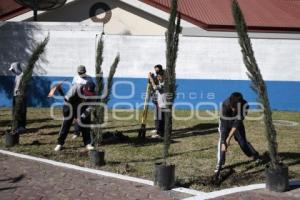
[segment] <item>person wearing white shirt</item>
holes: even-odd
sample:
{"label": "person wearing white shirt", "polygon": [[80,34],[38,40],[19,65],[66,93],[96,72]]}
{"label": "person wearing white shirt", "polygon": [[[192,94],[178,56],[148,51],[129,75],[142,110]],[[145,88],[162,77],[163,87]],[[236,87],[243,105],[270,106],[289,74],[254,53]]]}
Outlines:
{"label": "person wearing white shirt", "polygon": [[13,62],[10,66],[9,71],[11,71],[15,76],[15,80],[13,93],[12,110],[12,114],[15,115],[16,109],[15,111],[16,101],[16,97],[18,96],[22,96],[23,98],[23,103],[19,105],[21,106],[20,113],[18,113],[19,117],[17,117],[18,125],[17,130],[21,132],[25,130],[26,130],[26,116],[27,110],[26,91],[21,91],[20,88],[21,81],[23,77],[23,70],[25,67],[26,66],[22,63],[18,62]]}
{"label": "person wearing white shirt", "polygon": [[93,81],[92,77],[86,74],[86,70],[85,66],[81,65],[79,67],[78,65],[77,72],[78,74],[74,76],[73,80],[72,81],[72,85],[76,84],[85,85],[88,81],[93,82]]}
{"label": "person wearing white shirt", "polygon": [[[92,77],[86,74],[86,67],[82,65],[79,65],[77,69],[77,73],[74,77],[72,81],[72,85],[78,85],[82,86],[84,85],[88,82],[93,82],[93,81]],[[80,136],[80,129],[78,124],[76,120],[74,122],[74,133],[72,137],[72,139],[75,139]]]}
{"label": "person wearing white shirt", "polygon": [[149,77],[151,85],[156,94],[157,107],[156,118],[157,123],[156,124],[156,128],[157,134],[152,135],[152,138],[161,138],[164,136],[165,120],[165,114],[167,107],[167,96],[165,92],[164,83],[164,71],[162,71],[157,74],[157,78],[158,82],[156,84],[155,81],[150,77]]}

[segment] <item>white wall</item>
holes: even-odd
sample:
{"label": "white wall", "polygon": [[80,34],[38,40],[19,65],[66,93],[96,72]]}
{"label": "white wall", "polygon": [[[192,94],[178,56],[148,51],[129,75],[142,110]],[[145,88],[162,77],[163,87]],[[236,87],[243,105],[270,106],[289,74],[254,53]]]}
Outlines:
{"label": "white wall", "polygon": [[[179,55],[177,65],[177,74],[178,78],[195,79],[214,79],[237,80],[247,80],[246,70],[243,64],[240,49],[237,38],[219,38],[197,37],[181,37],[180,42]],[[107,36],[105,43],[105,56],[106,60],[105,65],[108,65],[107,61],[113,60],[112,56],[119,50],[121,54],[121,60],[117,76],[140,77],[146,74],[155,64],[160,63],[165,65],[165,44],[164,37],[128,36]],[[266,80],[282,80],[299,81],[300,65],[300,58],[297,53],[300,52],[300,40],[254,39],[253,44],[257,60],[263,75]]]}
{"label": "white wall", "polygon": [[72,76],[75,74],[77,66],[81,64],[86,65],[90,71],[93,70],[95,54],[95,43],[97,35],[101,33],[102,29],[97,25],[86,25],[79,23],[26,23],[23,22],[19,23],[7,23],[0,27],[0,44],[1,42],[0,51],[0,75],[7,75],[11,74],[8,70],[10,63],[17,61],[27,62],[35,46],[46,37],[49,32],[50,40],[47,46],[44,55],[40,60],[35,71],[35,75],[50,76]]}
{"label": "white wall", "polygon": [[[181,37],[179,55],[177,65],[177,78],[197,79],[248,80],[242,60],[237,38],[220,38],[198,37]],[[33,38],[38,41],[44,37],[50,28],[50,41],[47,49],[46,56],[40,65],[43,69],[41,75],[52,76],[73,76],[79,63],[87,66],[89,74],[94,74],[96,39],[98,33],[98,27],[88,28],[81,27],[77,24],[62,25],[56,24],[52,25],[52,29],[49,24],[38,23],[37,31],[34,32]],[[121,56],[121,60],[116,75],[119,77],[145,77],[148,71],[152,70],[154,65],[160,63],[165,66],[165,44],[164,37],[160,36],[135,36],[105,35],[104,61],[103,65],[105,74],[108,74],[108,69],[117,53],[120,52]],[[252,41],[258,63],[265,79],[269,80],[300,81],[300,59],[299,55],[300,49],[300,40],[274,39],[253,39]],[[9,63],[18,59],[15,55],[23,55],[24,49],[15,49],[14,45],[5,45],[9,40],[11,44],[18,44],[24,40],[19,34],[20,32],[16,31],[11,35],[12,31],[2,26],[0,29],[0,48],[0,74],[7,74],[7,70]],[[16,30],[20,29],[24,29],[24,24],[19,24],[14,27]],[[15,53],[8,53],[18,51]]]}

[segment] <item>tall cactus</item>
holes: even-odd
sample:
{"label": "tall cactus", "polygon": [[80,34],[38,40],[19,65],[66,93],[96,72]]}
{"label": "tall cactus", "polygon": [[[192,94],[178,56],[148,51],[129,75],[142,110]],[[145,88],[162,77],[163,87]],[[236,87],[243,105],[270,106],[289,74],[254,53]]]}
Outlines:
{"label": "tall cactus", "polygon": [[102,93],[103,88],[104,86],[103,79],[103,75],[102,64],[104,59],[103,58],[103,51],[104,47],[103,34],[101,34],[101,36],[97,44],[96,54],[96,58],[95,63],[96,63],[95,67],[96,83],[96,94],[100,96]]}
{"label": "tall cactus", "polygon": [[[118,54],[115,58],[113,64],[111,65],[109,75],[107,80],[106,85],[104,83],[102,65],[104,59],[103,56],[104,45],[103,34],[102,34],[99,40],[97,45],[96,60],[95,70],[96,80],[96,93],[99,97],[101,96],[102,97],[97,100],[100,104],[100,106],[96,106],[95,110],[93,114],[93,122],[99,125],[103,124],[105,116],[105,106],[109,102],[111,91],[111,90],[113,83],[113,78],[120,60],[120,55]],[[93,129],[92,133],[93,133],[92,137],[95,145],[97,148],[102,139],[102,131],[101,127],[98,126]],[[106,89],[105,93],[104,94],[103,90]]]}
{"label": "tall cactus", "polygon": [[106,93],[102,99],[102,102],[105,104],[107,104],[110,99],[110,96],[113,83],[113,78],[115,74],[117,68],[120,60],[120,56],[118,53],[117,55],[114,60],[114,61],[111,66],[110,69],[110,71],[107,79],[106,86]]}
{"label": "tall cactus", "polygon": [[179,36],[181,29],[180,24],[181,20],[180,16],[177,11],[178,5],[178,0],[172,0],[171,12],[170,15],[168,29],[166,33],[166,66],[165,91],[167,95],[167,111],[165,114],[165,121],[164,142],[163,157],[165,166],[167,163],[167,159],[169,156],[169,152],[170,144],[172,129],[172,110],[173,104],[176,94],[176,71],[175,73],[177,56],[179,41]]}
{"label": "tall cactus", "polygon": [[272,113],[269,101],[268,96],[267,88],[255,58],[250,38],[249,39],[247,26],[242,12],[237,1],[233,0],[232,3],[232,12],[236,26],[236,30],[238,34],[239,38],[239,43],[241,47],[241,51],[243,55],[243,60],[248,72],[246,73],[252,82],[252,87],[258,95],[260,101],[264,107],[264,117],[265,129],[266,129],[265,133],[268,143],[268,148],[271,160],[271,167],[276,169],[279,163],[278,154],[277,150],[278,148],[276,136],[276,131],[273,122],[272,117]]}

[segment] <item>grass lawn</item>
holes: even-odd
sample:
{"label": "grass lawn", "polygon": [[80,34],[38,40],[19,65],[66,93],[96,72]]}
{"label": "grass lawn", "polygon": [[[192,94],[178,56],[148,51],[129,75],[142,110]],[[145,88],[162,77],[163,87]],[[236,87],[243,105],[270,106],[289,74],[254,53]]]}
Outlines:
{"label": "grass lawn", "polygon": [[[218,138],[217,125],[217,119],[207,120],[200,120],[195,118],[184,120],[178,120],[174,121],[174,129],[169,161],[176,165],[176,169],[177,185],[205,191],[219,190],[218,189],[264,182],[264,166],[256,164],[243,154],[237,143],[233,140],[227,155],[226,165],[228,170],[224,170],[224,176],[226,176],[220,186],[215,186],[210,182],[216,163],[216,146]],[[112,120],[112,113],[110,112],[107,125],[104,131],[110,131],[119,130],[130,137],[130,141],[111,144],[102,144],[100,148],[106,151],[106,165],[99,169],[147,179],[152,179],[154,164],[162,159],[162,142],[154,139],[148,138],[142,143],[137,141],[136,138],[140,126],[138,119],[124,120]],[[64,150],[58,153],[53,151],[56,144],[57,136],[61,123],[62,122],[51,119],[49,109],[44,109],[29,108],[28,113],[28,132],[22,135],[20,139],[20,145],[9,149],[11,151],[22,153],[44,158],[70,163],[77,165],[90,167],[88,152],[83,146],[81,138],[72,140],[70,136],[67,139]],[[300,113],[294,112],[274,112],[274,119],[279,120],[290,120],[298,123],[298,125],[292,126],[277,125],[279,149],[281,159],[289,166],[290,174],[290,179],[300,179]],[[266,155],[266,142],[264,134],[264,124],[260,121],[253,121],[247,120],[245,122],[248,139],[252,144],[262,155]],[[11,115],[9,109],[1,109],[0,110],[0,130],[1,136],[0,149],[6,149],[3,141],[4,132],[9,128]],[[153,113],[150,111],[147,127],[153,129]],[[190,111],[179,110],[175,112],[177,116],[186,117]],[[127,116],[132,115],[132,112],[126,111],[118,111],[118,116]],[[56,115],[61,115],[61,110],[56,110]],[[205,115],[204,111],[200,111],[201,116]],[[147,136],[151,135],[149,130]],[[249,116],[257,115],[253,113]]]}

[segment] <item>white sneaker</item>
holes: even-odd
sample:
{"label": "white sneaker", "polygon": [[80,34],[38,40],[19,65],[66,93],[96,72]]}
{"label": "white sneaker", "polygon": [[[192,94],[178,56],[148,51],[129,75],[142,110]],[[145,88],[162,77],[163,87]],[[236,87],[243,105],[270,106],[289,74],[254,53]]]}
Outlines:
{"label": "white sneaker", "polygon": [[62,150],[63,146],[61,145],[57,145],[54,150],[55,151],[57,152]]}
{"label": "white sneaker", "polygon": [[153,130],[149,133],[156,134],[157,134],[157,130]]}
{"label": "white sneaker", "polygon": [[160,135],[156,134],[154,135],[152,135],[151,138],[161,139],[162,137]]}
{"label": "white sneaker", "polygon": [[219,167],[221,172],[222,169],[222,165],[220,168],[219,165],[217,165],[214,171],[216,174],[219,170]]}
{"label": "white sneaker", "polygon": [[89,145],[86,145],[87,150],[94,150],[95,149],[91,144],[87,144]]}
{"label": "white sneaker", "polygon": [[79,137],[77,136],[79,135],[74,134],[72,137],[73,140]]}

